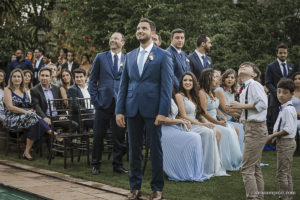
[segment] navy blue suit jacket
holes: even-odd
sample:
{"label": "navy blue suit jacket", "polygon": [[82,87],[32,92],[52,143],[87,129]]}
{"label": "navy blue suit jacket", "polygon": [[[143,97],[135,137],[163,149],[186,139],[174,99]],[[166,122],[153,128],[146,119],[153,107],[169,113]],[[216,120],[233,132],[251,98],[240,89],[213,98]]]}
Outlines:
{"label": "navy blue suit jacket", "polygon": [[111,105],[113,98],[116,102],[118,94],[120,82],[120,78],[123,70],[124,60],[125,58],[123,53],[121,56],[121,61],[122,65],[120,67],[118,74],[114,74],[113,69],[113,64],[112,57],[110,51],[106,52],[98,53],[95,58],[93,62],[92,69],[90,74],[89,85],[88,90],[90,94],[92,103],[96,109],[107,109]]}
{"label": "navy blue suit jacket", "polygon": [[33,80],[33,84],[36,85],[39,83],[38,77],[38,73],[41,68],[45,66],[44,62],[43,64],[43,60],[42,58],[38,66],[36,66],[37,62],[35,62],[33,69],[33,74],[34,78]]}
{"label": "navy blue suit jacket", "polygon": [[[203,67],[202,63],[199,58],[199,57],[195,51],[188,56],[190,62],[190,66],[191,70],[195,75],[199,82],[200,75],[203,69]],[[206,55],[207,61],[206,69],[207,68],[213,68],[213,65],[211,57],[210,57]]]}
{"label": "navy blue suit jacket", "polygon": [[191,71],[188,59],[186,54],[184,53],[186,52],[181,51],[182,55],[183,55],[184,59],[181,58],[177,51],[173,46],[169,46],[166,50],[167,51],[171,54],[173,64],[174,76],[173,80],[176,87],[178,88],[179,86],[179,84],[183,74],[188,71]]}
{"label": "navy blue suit jacket", "polygon": [[6,83],[8,83],[8,81],[11,71],[12,71],[19,66],[22,70],[26,70],[27,69],[33,71],[33,69],[31,61],[27,60],[28,59],[24,59],[20,62],[17,60],[12,61],[7,67],[6,74]]}
{"label": "navy blue suit jacket", "polygon": [[[76,98],[84,98],[83,93],[82,95],[81,89],[77,86],[79,85],[75,84],[71,86],[67,92],[67,96],[68,98],[72,98],[72,116],[73,120],[77,122],[79,121],[78,118],[78,106],[76,100]],[[84,105],[80,105],[83,106],[84,108]]]}
{"label": "navy blue suit jacket", "polygon": [[[279,106],[279,102],[277,98],[277,85],[281,78],[283,77],[280,65],[277,60],[267,66],[267,68],[265,76],[265,82],[266,86],[269,90],[269,106]],[[294,65],[291,63],[287,62],[288,76],[288,78],[292,78],[294,71]]]}
{"label": "navy blue suit jacket", "polygon": [[[170,108],[172,89],[172,79],[173,73],[171,57],[168,52],[154,45],[144,65],[143,71],[140,77],[137,63],[137,59],[139,51],[139,47],[126,55],[124,69],[121,79],[119,95],[118,96],[116,110],[116,114],[123,114],[127,117],[135,117],[138,113],[145,118],[156,118],[157,114],[168,116]],[[151,54],[151,59],[149,58]]]}

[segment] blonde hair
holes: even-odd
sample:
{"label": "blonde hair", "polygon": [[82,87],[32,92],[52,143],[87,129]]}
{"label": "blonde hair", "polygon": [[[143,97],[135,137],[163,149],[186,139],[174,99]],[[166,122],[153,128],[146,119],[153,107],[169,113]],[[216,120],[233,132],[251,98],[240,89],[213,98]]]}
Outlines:
{"label": "blonde hair", "polygon": [[25,92],[24,79],[24,75],[22,69],[18,68],[14,69],[10,74],[10,77],[8,83],[8,89],[11,89],[9,90],[14,91],[16,89],[13,84],[12,79],[12,77],[14,73],[19,72],[21,74],[22,80],[21,84],[20,85],[20,89],[23,93]]}

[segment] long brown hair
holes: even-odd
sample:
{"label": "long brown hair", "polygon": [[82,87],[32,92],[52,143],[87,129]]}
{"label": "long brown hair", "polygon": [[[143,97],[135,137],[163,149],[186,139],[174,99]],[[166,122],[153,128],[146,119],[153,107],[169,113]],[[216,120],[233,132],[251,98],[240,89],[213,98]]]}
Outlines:
{"label": "long brown hair", "polygon": [[63,69],[60,74],[61,85],[64,89],[65,87],[66,92],[67,90],[66,85],[67,87],[66,82],[65,84],[62,78],[62,74],[65,72],[69,73],[70,77],[70,86],[73,85],[73,77],[71,72],[67,69]]}
{"label": "long brown hair", "polygon": [[183,84],[183,80],[186,75],[187,77],[187,75],[192,77],[193,84],[193,88],[191,89],[190,94],[192,99],[191,99],[196,105],[196,118],[199,119],[200,115],[206,114],[205,113],[202,107],[201,107],[199,95],[199,89],[200,91],[199,85],[197,81],[197,79],[195,75],[191,72],[185,72],[182,77],[180,82],[179,89],[179,93],[183,93],[186,98],[187,96],[187,91],[184,89]]}
{"label": "long brown hair", "polygon": [[215,72],[213,69],[209,68],[210,69],[206,69],[201,72],[199,81],[200,87],[200,89],[204,89],[204,90],[208,95],[212,92],[214,94],[212,85],[213,77],[213,76]]}
{"label": "long brown hair", "polygon": [[0,89],[4,90],[2,89],[4,89],[6,85],[5,80],[6,74],[4,70],[0,69],[0,73],[4,74],[3,75],[3,80],[0,84]]}
{"label": "long brown hair", "polygon": [[233,74],[235,78],[234,84],[233,84],[231,88],[231,91],[234,95],[237,91],[237,78],[236,71],[231,68],[227,69],[222,75],[222,78],[221,87],[223,87],[224,91],[226,87],[225,83],[225,79],[230,75]]}
{"label": "long brown hair", "polygon": [[13,84],[12,79],[13,74],[17,72],[19,72],[21,74],[22,80],[21,84],[20,85],[20,89],[23,93],[25,92],[24,81],[24,75],[22,69],[18,68],[14,69],[10,74],[10,77],[8,83],[8,88],[12,91],[14,91],[16,89]]}
{"label": "long brown hair", "polygon": [[[25,74],[29,73],[31,77],[30,84],[29,82],[28,87],[29,89],[33,88],[33,74],[31,70],[25,69],[27,70],[23,70],[24,77],[25,75]],[[25,83],[24,86],[25,88]]]}

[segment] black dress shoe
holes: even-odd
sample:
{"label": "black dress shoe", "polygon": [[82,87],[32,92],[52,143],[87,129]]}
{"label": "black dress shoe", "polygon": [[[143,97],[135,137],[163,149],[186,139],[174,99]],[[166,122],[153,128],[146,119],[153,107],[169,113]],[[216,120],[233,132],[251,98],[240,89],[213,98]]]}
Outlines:
{"label": "black dress shoe", "polygon": [[31,156],[31,158],[26,157],[23,153],[23,156],[22,157],[27,160],[29,161],[33,161],[34,160]]}
{"label": "black dress shoe", "polygon": [[92,174],[95,175],[99,174],[100,172],[99,167],[97,167],[93,166],[92,169]]}
{"label": "black dress shoe", "polygon": [[127,170],[122,167],[117,167],[113,169],[114,172],[123,174],[127,174],[129,172]]}

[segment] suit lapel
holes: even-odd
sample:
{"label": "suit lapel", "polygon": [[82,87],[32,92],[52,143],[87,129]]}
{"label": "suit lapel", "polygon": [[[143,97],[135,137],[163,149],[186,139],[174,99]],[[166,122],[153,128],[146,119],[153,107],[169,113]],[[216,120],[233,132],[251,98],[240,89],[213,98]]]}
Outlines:
{"label": "suit lapel", "polygon": [[145,72],[146,71],[149,64],[149,62],[151,62],[149,59],[150,54],[152,56],[153,56],[154,59],[155,57],[155,55],[157,47],[154,45],[153,46],[148,56],[144,65],[143,70],[141,76],[142,77]]}
{"label": "suit lapel", "polygon": [[200,69],[203,69],[203,66],[201,61],[197,53],[195,52],[194,53],[195,58],[197,63],[198,61],[198,65],[200,66]]}
{"label": "suit lapel", "polygon": [[[185,63],[183,63],[181,58],[176,49],[172,46],[171,45],[172,50],[175,55],[175,57],[178,63],[180,63],[182,68],[185,73],[186,69]],[[182,56],[184,56],[183,53]]]}
{"label": "suit lapel", "polygon": [[137,60],[139,51],[139,48],[135,49],[132,53],[132,57],[130,58],[133,58],[128,61],[127,62],[127,63],[132,62],[133,62],[132,65],[129,66],[132,66],[132,69],[136,75],[136,76],[140,78],[139,72],[137,64]]}
{"label": "suit lapel", "polygon": [[112,56],[109,50],[106,55],[107,60],[108,64],[108,69],[109,67],[108,71],[111,72],[112,76],[114,76],[113,69],[112,70],[113,66],[112,60]]}
{"label": "suit lapel", "polygon": [[280,77],[283,77],[282,71],[281,70],[280,65],[278,61],[276,61],[275,71],[278,71],[274,73],[276,74],[280,74]]}
{"label": "suit lapel", "polygon": [[42,98],[41,99],[46,106],[47,106],[48,103],[47,102],[43,89],[41,85],[42,84],[39,84],[38,89],[40,93]]}

